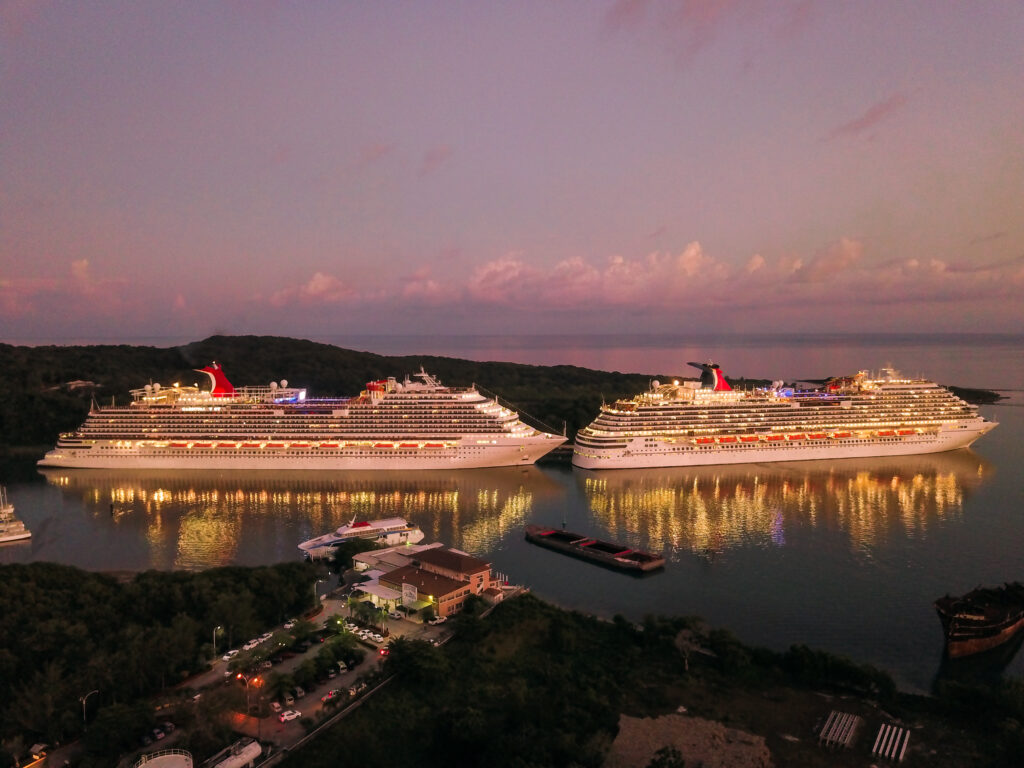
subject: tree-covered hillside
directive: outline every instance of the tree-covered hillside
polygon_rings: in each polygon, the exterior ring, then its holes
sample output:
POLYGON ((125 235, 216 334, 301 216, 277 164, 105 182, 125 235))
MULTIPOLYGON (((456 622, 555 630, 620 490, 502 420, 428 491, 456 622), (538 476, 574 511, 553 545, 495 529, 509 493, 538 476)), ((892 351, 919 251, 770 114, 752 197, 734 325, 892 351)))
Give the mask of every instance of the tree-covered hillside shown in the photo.
POLYGON ((566 421, 570 435, 594 418, 603 400, 633 394, 649 386, 650 376, 603 372, 572 366, 538 366, 426 356, 390 357, 301 340, 275 337, 214 337, 179 347, 165 348, 118 345, 29 347, 0 345, 0 446, 45 446, 53 443, 59 432, 74 429, 82 422, 94 397, 98 403, 127 402, 129 391, 150 382, 206 384, 205 376, 194 371, 216 360, 235 386, 262 384, 286 379, 290 385, 308 388, 312 395, 357 395, 370 380, 416 373, 421 366, 450 386, 477 384, 515 404, 519 409, 559 430, 566 421))

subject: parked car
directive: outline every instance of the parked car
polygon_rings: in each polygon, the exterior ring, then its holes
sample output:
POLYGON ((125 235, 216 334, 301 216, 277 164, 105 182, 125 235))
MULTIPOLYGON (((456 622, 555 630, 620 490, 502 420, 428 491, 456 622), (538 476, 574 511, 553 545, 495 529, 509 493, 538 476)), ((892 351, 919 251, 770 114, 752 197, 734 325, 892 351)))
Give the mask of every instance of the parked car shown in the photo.
POLYGON ((295 703, 295 700, 293 696, 290 692, 283 693, 282 699, 285 705, 289 706, 295 703))
POLYGON ((169 721, 165 721, 160 724, 163 731, 167 734, 172 733, 176 728, 175 724, 169 721))
POLYGON ((399 620, 405 617, 402 614, 396 611, 392 611, 388 613, 388 617, 392 619, 399 620))
POLYGON ((336 677, 338 673, 333 667, 327 669, 327 677, 328 679, 332 679, 336 677))
POLYGON ((383 657, 384 656, 388 656, 390 653, 390 649, 387 647, 383 647, 379 649, 379 655, 383 657))
POLYGON ((286 629, 291 629, 295 626, 296 622, 295 618, 290 620, 284 623, 283 628, 286 629))
POLYGON ((278 716, 280 722, 286 722, 297 719, 301 717, 301 713, 296 710, 286 710, 278 716))
POLYGON ((248 651, 254 648, 260 643, 260 639, 252 639, 243 645, 243 650, 248 651))
POLYGON ((271 632, 267 632, 263 634, 258 638, 259 642, 264 642, 272 637, 272 633, 271 632))
POLYGON ((258 669, 264 670, 272 668, 273 664, 270 660, 265 660, 258 665, 258 669))
POLYGON ((303 688, 297 685, 294 689, 294 694, 297 699, 304 697, 306 693, 303 688))
POLYGON ((240 650, 234 649, 236 650, 230 650, 222 656, 222 661, 228 662, 238 654, 240 650))
POLYGON ((154 740, 162 740, 166 735, 162 729, 158 727, 152 729, 152 736, 154 740))
POLYGON ((340 689, 331 689, 328 693, 321 697, 321 701, 324 703, 331 701, 340 696, 342 692, 340 689))
POLYGON ((277 701, 273 701, 269 704, 271 708, 274 713, 278 713, 282 712, 283 708, 281 704, 277 701))
POLYGON ((346 663, 345 661, 338 661, 337 664, 339 671, 342 672, 347 671, 349 667, 346 663))
POLYGON ((444 623, 448 618, 444 616, 438 616, 428 621, 428 624, 433 625, 438 625, 444 623))

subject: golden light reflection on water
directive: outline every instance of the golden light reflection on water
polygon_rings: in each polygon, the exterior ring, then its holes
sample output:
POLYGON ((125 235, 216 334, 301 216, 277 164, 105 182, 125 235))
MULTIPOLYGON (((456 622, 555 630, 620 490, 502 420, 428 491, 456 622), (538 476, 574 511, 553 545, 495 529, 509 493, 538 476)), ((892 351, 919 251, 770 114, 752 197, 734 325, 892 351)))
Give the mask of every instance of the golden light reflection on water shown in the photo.
POLYGON ((97 524, 137 533, 154 568, 198 569, 241 562, 250 563, 258 550, 267 563, 300 557, 296 545, 306 538, 324 533, 354 519, 402 516, 422 527, 428 541, 436 540, 470 552, 488 552, 513 529, 523 527, 537 495, 559 493, 560 486, 535 467, 448 472, 386 473, 347 473, 330 478, 322 473, 159 472, 99 470, 45 470, 47 480, 67 495, 79 497, 97 524))
POLYGON ((849 539, 851 548, 866 554, 895 537, 924 537, 932 527, 962 515, 964 494, 983 481, 992 468, 969 450, 936 455, 866 460, 725 466, 719 467, 628 470, 576 473, 592 513, 610 531, 637 547, 667 552, 716 553, 743 545, 785 546, 787 534, 799 528, 826 526, 841 530, 849 539))

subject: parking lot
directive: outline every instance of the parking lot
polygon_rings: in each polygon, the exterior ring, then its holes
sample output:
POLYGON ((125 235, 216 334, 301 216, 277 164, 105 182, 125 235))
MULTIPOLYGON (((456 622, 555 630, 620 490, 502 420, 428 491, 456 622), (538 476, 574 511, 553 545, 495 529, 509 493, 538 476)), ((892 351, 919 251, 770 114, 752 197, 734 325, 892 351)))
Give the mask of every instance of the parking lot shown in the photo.
MULTIPOLYGON (((377 628, 360 628, 348 619, 349 609, 346 599, 328 597, 322 601, 323 610, 312 619, 319 630, 331 616, 341 616, 347 625, 342 628, 354 634, 366 655, 361 663, 306 688, 289 703, 287 699, 278 701, 280 712, 271 709, 272 700, 264 698, 266 716, 236 714, 232 716, 232 725, 238 732, 284 747, 295 743, 306 734, 300 719, 308 718, 319 721, 325 713, 325 706, 334 712, 359 697, 367 687, 362 681, 369 673, 377 670, 383 662, 388 644, 396 637, 407 637, 441 642, 447 634, 446 624, 428 625, 414 619, 388 617, 384 619, 385 635, 377 628), (301 715, 282 722, 279 716, 287 711, 297 711, 301 715), (331 691, 339 692, 324 701, 331 691)), ((257 674, 290 674, 307 660, 316 657, 321 644, 314 641, 305 652, 288 653, 286 658, 257 674)), ((228 672, 228 662, 219 656, 209 671, 189 681, 194 688, 200 689, 230 681, 234 676, 228 672)), ((270 639, 274 633, 266 633, 253 648, 270 639)), ((227 653, 230 659, 236 654, 227 653)))

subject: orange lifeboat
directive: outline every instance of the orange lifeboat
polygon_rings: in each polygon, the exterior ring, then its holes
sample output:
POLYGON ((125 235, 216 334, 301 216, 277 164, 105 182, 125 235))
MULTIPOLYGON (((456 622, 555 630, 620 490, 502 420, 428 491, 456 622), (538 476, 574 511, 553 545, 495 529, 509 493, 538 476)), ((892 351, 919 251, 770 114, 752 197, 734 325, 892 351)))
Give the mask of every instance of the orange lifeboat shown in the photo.
POLYGON ((895 435, 894 431, 890 430, 878 431, 877 434, 880 437, 890 437, 895 435))
POLYGON ((208 448, 212 447, 212 443, 208 442, 194 442, 191 447, 198 448, 208 448))
POLYGON ((295 442, 290 444, 290 448, 307 448, 311 445, 307 442, 295 442))
POLYGON ((696 438, 694 442, 698 444, 709 444, 714 442, 714 438, 708 437, 700 437, 696 438))
POLYGON ((395 444, 387 442, 381 442, 374 444, 374 448, 393 448, 395 444))
POLYGON ((321 448, 338 448, 340 444, 336 443, 320 443, 318 447, 321 448))
POLYGON ((804 440, 807 437, 803 434, 790 434, 786 435, 786 439, 792 441, 804 440))
POLYGON ((807 434, 807 438, 813 440, 818 440, 823 439, 827 436, 822 433, 815 433, 811 434, 807 434))
POLYGON ((832 434, 832 438, 842 439, 851 437, 851 432, 836 432, 832 434))
POLYGON ((417 443, 402 443, 401 445, 400 443, 400 448, 418 448, 421 446, 417 443))
POLYGON ((445 444, 441 443, 426 443, 425 442, 424 447, 429 448, 443 448, 445 444))
POLYGON ((760 438, 757 436, 743 436, 739 439, 743 442, 748 443, 759 442, 760 438))
POLYGON ((897 435, 903 436, 907 436, 916 434, 916 430, 910 429, 905 430, 899 430, 897 435))
POLYGON ((737 438, 734 436, 730 436, 724 437, 717 438, 717 442, 721 444, 724 443, 733 443, 737 442, 737 438))
POLYGON ((765 436, 765 440, 771 442, 780 441, 784 439, 783 435, 773 434, 765 436))
POLYGON ((285 447, 283 443, 267 443, 266 446, 268 448, 281 448, 285 447))
POLYGON ((188 444, 184 442, 172 442, 168 445, 173 448, 183 448, 187 447, 188 444))

